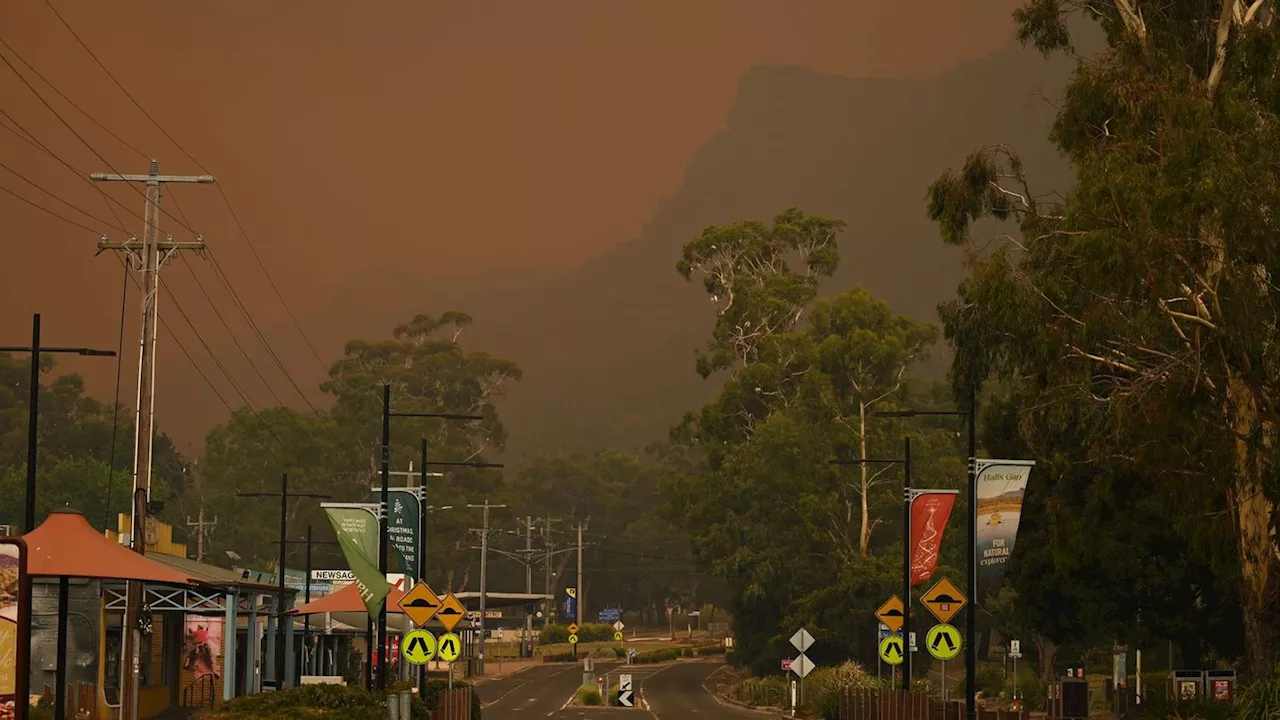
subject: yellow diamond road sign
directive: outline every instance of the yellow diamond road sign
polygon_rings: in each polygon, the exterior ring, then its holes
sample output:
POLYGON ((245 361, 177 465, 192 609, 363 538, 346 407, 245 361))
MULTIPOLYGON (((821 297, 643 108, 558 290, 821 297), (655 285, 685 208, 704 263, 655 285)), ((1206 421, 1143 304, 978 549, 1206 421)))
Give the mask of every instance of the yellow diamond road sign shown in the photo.
POLYGON ((418 629, 406 635, 403 641, 403 655, 410 664, 417 665, 423 665, 433 659, 437 650, 436 638, 426 630, 418 629))
POLYGON ((967 603, 967 598, 948 578, 942 577, 920 600, 940 622, 944 624, 949 622, 967 603))
POLYGON ((434 616, 440 621, 448 633, 452 633, 453 630, 465 615, 465 609, 453 594, 449 593, 442 601, 441 606, 434 616))
POLYGON ((899 635, 891 635, 884 638, 879 645, 879 657, 886 663, 892 665, 897 665, 902 663, 904 659, 903 638, 899 635))
POLYGON ((568 627, 568 632, 571 634, 577 634, 580 628, 576 623, 571 623, 568 627))
POLYGON ((960 632, 954 626, 947 624, 940 624, 932 627, 926 635, 925 644, 932 656, 941 660, 949 660, 954 658, 959 654, 962 643, 960 632))
POLYGON ((900 631, 904 623, 904 609, 902 601, 896 594, 888 600, 877 610, 875 614, 878 620, 887 627, 892 634, 900 631))
POLYGON ((462 643, 461 638, 457 635, 450 632, 440 636, 438 643, 438 655, 441 660, 450 663, 455 661, 461 656, 462 643))
POLYGON ((424 626, 435 616, 442 606, 442 601, 426 583, 418 583, 399 600, 399 606, 402 612, 418 627, 424 626))

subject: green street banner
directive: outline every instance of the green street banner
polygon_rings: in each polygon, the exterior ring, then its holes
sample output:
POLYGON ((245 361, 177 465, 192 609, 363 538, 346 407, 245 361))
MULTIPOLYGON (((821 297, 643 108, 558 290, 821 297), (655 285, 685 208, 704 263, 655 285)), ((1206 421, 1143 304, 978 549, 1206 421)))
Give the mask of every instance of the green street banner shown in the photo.
POLYGON ((980 596, 989 595, 998 588, 1007 570, 1009 559, 1014 549, 1026 487, 1034 461, 1016 460, 977 459, 976 514, 977 530, 976 547, 980 596))
POLYGON ((362 506, 326 506, 325 510, 336 534, 339 545, 348 564, 356 579, 356 585, 370 617, 376 617, 382 608, 391 587, 377 567, 378 529, 377 517, 367 508, 362 506))
MULTIPOLYGON (((392 571, 398 571, 415 578, 422 576, 418 566, 418 541, 420 513, 420 502, 415 489, 394 489, 389 491, 388 500, 388 527, 389 545, 398 561, 394 568, 388 568, 392 571)), ((380 504, 380 491, 373 494, 374 503, 380 504)))

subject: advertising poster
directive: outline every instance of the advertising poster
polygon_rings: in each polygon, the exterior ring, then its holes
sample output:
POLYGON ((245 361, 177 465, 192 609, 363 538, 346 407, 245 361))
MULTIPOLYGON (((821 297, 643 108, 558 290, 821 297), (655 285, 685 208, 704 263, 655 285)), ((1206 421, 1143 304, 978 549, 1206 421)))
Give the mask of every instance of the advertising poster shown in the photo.
POLYGON ((0 541, 0 718, 26 717, 26 703, 16 703, 18 665, 20 660, 25 664, 27 659, 18 657, 19 642, 18 617, 20 597, 23 550, 20 541, 0 541))
POLYGON ((990 594, 998 587, 1007 570, 1009 558, 1014 549, 1026 487, 1034 462, 1014 460, 978 460, 977 499, 977 546, 978 582, 984 594, 990 594))
POLYGON ((929 580, 937 567, 941 546, 947 523, 957 495, 953 493, 922 492, 913 499, 911 505, 911 583, 913 587, 929 580))
POLYGON ((223 663, 222 659, 224 618, 213 616, 186 616, 183 649, 183 671, 190 674, 193 681, 211 675, 216 679, 221 679, 223 663))

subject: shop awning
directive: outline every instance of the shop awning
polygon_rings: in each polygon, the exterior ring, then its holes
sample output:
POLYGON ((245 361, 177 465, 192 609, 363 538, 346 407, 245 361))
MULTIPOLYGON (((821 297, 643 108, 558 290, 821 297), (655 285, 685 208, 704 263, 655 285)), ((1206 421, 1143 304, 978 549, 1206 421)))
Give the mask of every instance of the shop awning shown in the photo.
POLYGON ((127 580, 180 586, 198 584, 185 574, 140 555, 100 534, 91 527, 81 512, 68 509, 55 510, 38 528, 23 536, 28 548, 28 576, 33 577, 64 577, 127 580))

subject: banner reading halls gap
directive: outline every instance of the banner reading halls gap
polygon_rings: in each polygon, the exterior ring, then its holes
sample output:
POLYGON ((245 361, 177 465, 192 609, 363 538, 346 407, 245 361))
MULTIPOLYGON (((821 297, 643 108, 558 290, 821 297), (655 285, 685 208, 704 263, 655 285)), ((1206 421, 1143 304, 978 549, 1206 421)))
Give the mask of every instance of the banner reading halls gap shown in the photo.
POLYGON ((989 595, 999 586, 1007 570, 1009 558, 1014 549, 1026 487, 1034 461, 1020 460, 979 460, 977 462, 977 503, 976 507, 977 537, 976 547, 979 585, 982 595, 989 595))

